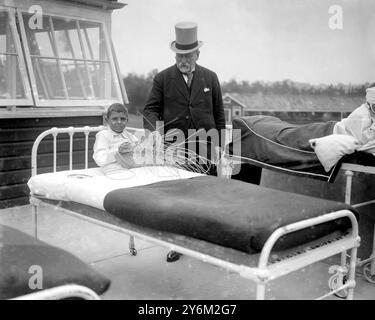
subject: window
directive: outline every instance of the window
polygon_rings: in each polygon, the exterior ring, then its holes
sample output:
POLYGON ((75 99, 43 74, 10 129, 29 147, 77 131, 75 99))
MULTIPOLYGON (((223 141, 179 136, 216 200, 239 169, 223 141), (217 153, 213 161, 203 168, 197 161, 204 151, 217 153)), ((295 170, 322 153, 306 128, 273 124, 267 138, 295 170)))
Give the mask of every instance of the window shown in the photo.
POLYGON ((241 108, 240 106, 237 106, 233 107, 233 116, 237 117, 240 116, 241 116, 241 108))
POLYGON ((16 26, 14 11, 0 7, 0 105, 32 105, 32 101, 29 83, 26 74, 26 69, 24 64, 24 60, 16 26))
MULTIPOLYGON (((42 24, 33 25, 30 21, 35 21, 30 14, 17 9, 0 7, 0 105, 72 106, 96 106, 107 105, 114 102, 123 102, 122 95, 122 85, 119 80, 109 39, 104 23, 86 20, 60 17, 44 14, 42 18, 42 24)), ((125 100, 127 95, 123 90, 125 100)))
POLYGON ((36 101, 41 105, 51 104, 51 101, 58 100, 63 101, 69 100, 70 105, 96 105, 100 102, 117 102, 121 100, 120 88, 112 62, 103 24, 95 22, 90 22, 58 17, 44 16, 42 29, 31 29, 27 22, 32 16, 27 13, 21 13, 25 32, 24 35, 28 48, 30 60, 30 73, 33 74, 36 87, 36 101))

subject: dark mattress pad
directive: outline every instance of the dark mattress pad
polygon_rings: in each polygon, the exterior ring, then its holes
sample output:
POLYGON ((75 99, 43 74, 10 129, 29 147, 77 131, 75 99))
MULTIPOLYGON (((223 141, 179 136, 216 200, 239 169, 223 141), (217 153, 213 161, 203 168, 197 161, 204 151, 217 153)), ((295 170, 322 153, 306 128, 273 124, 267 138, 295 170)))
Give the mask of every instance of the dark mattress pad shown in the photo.
POLYGON ((16 229, 6 226, 0 225, 0 299, 9 299, 47 289, 68 284, 75 284, 85 286, 100 294, 104 293, 110 285, 110 280, 96 271, 90 266, 77 257, 66 251, 60 248, 50 245, 16 229), (41 269, 41 278, 38 282, 42 286, 34 288, 30 287, 30 283, 35 284, 36 280, 31 277, 36 276, 37 269, 32 269, 32 267, 41 269))
MULTIPOLYGON (((271 233, 279 227, 295 222, 327 213, 343 209, 349 209, 353 211, 351 207, 343 203, 274 190, 238 181, 208 176, 187 179, 161 182, 149 185, 130 188, 117 189, 108 193, 104 200, 104 207, 106 211, 128 222, 162 231, 170 232, 204 240, 224 246, 250 253, 255 253, 260 251, 271 233)), ((295 232, 281 239, 277 244, 275 249, 287 249, 316 239, 337 230, 345 231, 350 225, 348 217, 337 220, 295 232)))

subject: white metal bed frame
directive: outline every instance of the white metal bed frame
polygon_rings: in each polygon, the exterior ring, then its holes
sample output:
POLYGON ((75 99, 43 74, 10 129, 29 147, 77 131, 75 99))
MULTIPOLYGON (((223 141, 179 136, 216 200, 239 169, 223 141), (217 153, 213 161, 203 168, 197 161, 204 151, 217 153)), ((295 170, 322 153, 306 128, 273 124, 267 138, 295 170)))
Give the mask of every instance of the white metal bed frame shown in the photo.
POLYGON ((92 290, 84 286, 73 284, 64 285, 60 286, 39 291, 35 293, 28 294, 11 299, 12 300, 59 300, 73 298, 79 298, 85 300, 100 300, 100 297, 92 290))
MULTIPOLYGON (((174 244, 164 239, 157 239, 133 230, 128 230, 116 225, 94 219, 74 211, 62 209, 65 213, 107 228, 126 234, 130 237, 129 246, 131 254, 136 255, 134 237, 159 245, 166 247, 197 259, 237 273, 243 277, 256 282, 256 299, 261 300, 265 299, 265 291, 267 283, 280 277, 319 261, 338 254, 343 254, 350 249, 350 260, 347 280, 342 282, 333 290, 317 299, 323 299, 343 290, 347 291, 346 299, 353 299, 355 283, 355 275, 357 248, 360 244, 357 221, 353 213, 348 210, 342 210, 326 214, 313 218, 304 220, 284 226, 275 230, 266 242, 260 254, 257 267, 252 267, 223 260, 211 255, 202 253, 183 246, 174 244), (333 241, 328 241, 320 246, 309 247, 277 262, 268 265, 272 249, 277 240, 289 233, 343 217, 349 217, 352 227, 350 233, 333 241)), ((96 132, 102 130, 104 126, 92 127, 87 127, 52 128, 40 134, 35 141, 32 150, 32 176, 37 175, 37 152, 39 144, 47 135, 53 135, 53 172, 57 171, 56 161, 57 157, 56 146, 58 133, 68 133, 70 141, 69 164, 69 169, 73 170, 73 137, 75 133, 85 133, 85 168, 88 168, 88 140, 90 132, 96 132)), ((39 198, 30 194, 30 202, 32 206, 32 210, 35 236, 37 237, 37 222, 38 206, 52 206, 39 198)), ((128 128, 132 130, 141 130, 139 129, 128 128)))

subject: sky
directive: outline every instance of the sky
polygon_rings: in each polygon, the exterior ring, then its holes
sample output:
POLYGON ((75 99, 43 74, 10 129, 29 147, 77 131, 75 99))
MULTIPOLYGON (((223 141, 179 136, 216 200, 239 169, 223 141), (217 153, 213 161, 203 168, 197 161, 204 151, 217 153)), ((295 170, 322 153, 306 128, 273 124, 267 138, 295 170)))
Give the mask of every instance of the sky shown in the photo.
POLYGON ((198 63, 216 72, 221 82, 233 79, 239 81, 277 81, 286 79, 313 84, 357 84, 375 81, 375 36, 375 1, 369 0, 187 0, 120 0, 128 4, 122 9, 114 11, 112 19, 112 36, 122 75, 130 73, 146 74, 155 69, 162 70, 175 63, 174 54, 168 46, 175 38, 174 24, 181 21, 195 21, 198 25, 198 40, 204 41, 198 63))

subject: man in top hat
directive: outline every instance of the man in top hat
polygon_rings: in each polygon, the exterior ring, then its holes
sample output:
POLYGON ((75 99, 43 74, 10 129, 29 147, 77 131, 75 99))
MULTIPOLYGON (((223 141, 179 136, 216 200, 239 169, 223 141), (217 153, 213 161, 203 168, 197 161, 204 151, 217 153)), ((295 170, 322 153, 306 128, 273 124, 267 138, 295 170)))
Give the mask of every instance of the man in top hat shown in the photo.
MULTIPOLYGON (((200 54, 199 49, 204 43, 197 40, 197 24, 192 22, 182 22, 175 25, 176 41, 173 41, 170 46, 171 50, 175 52, 176 63, 172 66, 162 71, 155 76, 152 89, 150 93, 143 112, 144 118, 144 128, 154 132, 157 128, 157 121, 162 121, 164 134, 171 132, 175 129, 180 129, 186 138, 188 138, 188 129, 204 129, 207 131, 211 129, 216 129, 220 138, 221 129, 225 129, 225 118, 220 85, 217 74, 201 66, 196 63, 200 54)), ((207 151, 212 150, 209 147, 207 151)))
MULTIPOLYGON (((207 131, 215 128, 218 132, 219 141, 215 141, 216 146, 220 142, 221 130, 225 130, 225 117, 220 84, 216 73, 201 66, 196 63, 200 53, 199 48, 203 45, 203 41, 198 41, 197 32, 197 24, 192 22, 182 22, 175 25, 176 40, 171 43, 170 48, 175 54, 176 63, 168 68, 162 71, 155 76, 152 89, 150 93, 143 112, 144 118, 144 128, 153 132, 157 130, 157 121, 163 121, 163 133, 167 135, 175 129, 179 129, 180 134, 182 132, 185 140, 189 137, 188 129, 203 129, 207 131)), ((180 256, 171 254, 168 255, 167 261, 174 261, 180 256)), ((206 145, 206 150, 209 159, 214 157, 210 151, 212 147, 206 145)), ((202 149, 202 143, 201 141, 196 149, 202 149)))

